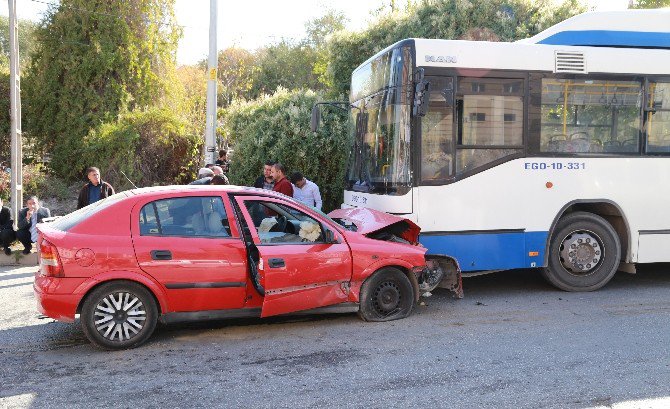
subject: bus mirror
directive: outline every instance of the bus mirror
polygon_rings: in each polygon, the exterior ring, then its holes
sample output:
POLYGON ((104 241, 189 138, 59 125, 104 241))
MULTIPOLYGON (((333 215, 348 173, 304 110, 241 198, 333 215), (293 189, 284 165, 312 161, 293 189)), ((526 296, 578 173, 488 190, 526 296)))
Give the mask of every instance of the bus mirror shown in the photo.
POLYGON ((317 132, 320 120, 321 113, 320 112, 320 108, 318 104, 315 104, 313 107, 311 116, 310 127, 312 132, 317 132))
POLYGON ((413 110, 413 116, 418 116, 422 117, 426 115, 426 113, 430 99, 431 83, 423 79, 416 84, 415 90, 413 110))

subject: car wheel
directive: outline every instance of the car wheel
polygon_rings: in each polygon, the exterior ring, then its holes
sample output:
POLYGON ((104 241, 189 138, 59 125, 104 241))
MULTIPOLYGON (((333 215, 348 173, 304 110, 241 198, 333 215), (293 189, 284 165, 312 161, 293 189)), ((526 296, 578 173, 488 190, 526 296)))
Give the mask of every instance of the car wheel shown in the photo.
POLYGON ((81 322, 84 333, 93 344, 101 348, 113 350, 134 348, 144 343, 152 334, 156 326, 158 314, 157 307, 153 297, 146 288, 136 283, 125 281, 116 281, 102 285, 87 296, 81 310, 81 322))
POLYGON ((549 250, 548 266, 542 270, 543 275, 548 282, 558 288, 567 291, 591 291, 599 289, 609 282, 616 272, 620 261, 621 253, 619 237, 613 227, 600 216, 585 212, 575 212, 560 220, 551 239, 549 250))
POLYGON ((387 321, 399 319, 407 317, 411 312, 415 301, 414 290, 408 277, 399 270, 395 268, 385 268, 378 271, 371 276, 363 283, 360 293, 360 307, 359 314, 364 321, 387 321))

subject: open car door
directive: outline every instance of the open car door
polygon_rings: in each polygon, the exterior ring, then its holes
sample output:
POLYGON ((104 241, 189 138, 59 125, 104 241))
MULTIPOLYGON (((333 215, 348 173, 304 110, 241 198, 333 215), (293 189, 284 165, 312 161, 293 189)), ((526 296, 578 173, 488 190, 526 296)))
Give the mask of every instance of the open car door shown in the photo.
POLYGON ((310 215, 288 202, 277 199, 259 196, 236 196, 235 200, 241 217, 240 222, 246 235, 250 235, 258 253, 256 265, 257 282, 264 293, 264 298, 261 316, 264 317, 311 309, 347 302, 349 294, 349 284, 352 273, 352 261, 349 247, 342 236, 316 215, 310 215))

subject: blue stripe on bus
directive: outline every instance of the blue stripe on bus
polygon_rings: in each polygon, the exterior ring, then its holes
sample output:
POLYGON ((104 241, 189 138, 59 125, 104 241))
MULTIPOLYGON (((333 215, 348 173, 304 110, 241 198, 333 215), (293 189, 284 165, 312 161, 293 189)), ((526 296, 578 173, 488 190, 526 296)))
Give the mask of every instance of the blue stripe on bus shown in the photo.
POLYGON ((518 268, 539 267, 543 265, 548 232, 508 232, 502 233, 442 234, 420 235, 419 242, 428 249, 428 254, 453 256, 458 262, 462 271, 493 270, 501 270, 518 268), (537 256, 532 256, 533 252, 537 252, 537 256))
POLYGON ((645 32, 623 31, 597 30, 584 30, 582 31, 563 31, 552 35, 538 42, 538 44, 575 46, 608 46, 631 47, 645 47, 670 48, 670 33, 666 32, 645 32))

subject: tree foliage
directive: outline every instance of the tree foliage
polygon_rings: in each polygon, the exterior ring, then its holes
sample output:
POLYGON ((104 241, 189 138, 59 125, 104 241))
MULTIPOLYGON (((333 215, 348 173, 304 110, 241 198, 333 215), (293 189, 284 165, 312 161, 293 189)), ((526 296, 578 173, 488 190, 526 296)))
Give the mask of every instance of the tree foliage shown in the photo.
MULTIPOLYGON (((8 17, 4 16, 0 16, 0 95, 5 97, 0 99, 0 160, 8 160, 10 156, 10 144, 11 140, 10 131, 10 101, 9 97, 10 93, 9 54, 10 50, 9 31, 9 24, 8 17)), ((24 70, 28 63, 30 53, 34 46, 34 32, 37 25, 31 21, 23 20, 19 20, 18 24, 19 28, 19 65, 20 71, 24 70)))
POLYGON ((338 207, 342 200, 344 175, 346 159, 348 153, 346 115, 329 111, 324 112, 323 121, 318 133, 312 133, 308 126, 312 105, 323 97, 313 91, 279 89, 275 94, 250 102, 238 101, 225 111, 225 133, 235 140, 235 152, 231 169, 231 183, 250 186, 260 174, 264 163, 268 160, 279 161, 287 167, 289 173, 299 171, 319 186, 324 200, 324 209, 332 209, 338 207))
POLYGON ((83 138, 93 129, 103 123, 114 123, 119 116, 136 109, 144 109, 169 102, 166 96, 173 94, 176 47, 181 30, 176 26, 173 10, 174 0, 137 0, 125 2, 92 2, 85 0, 63 0, 49 9, 41 26, 36 32, 36 46, 24 87, 26 98, 26 129, 41 149, 52 152, 52 169, 59 175, 71 178, 77 176, 79 170, 71 167, 71 158, 81 152, 83 138))
MULTIPOLYGON (((34 47, 35 41, 34 37, 37 24, 31 21, 20 19, 18 22, 18 35, 20 68, 25 68, 34 47)), ((9 36, 9 18, 6 16, 0 16, 0 70, 9 70, 10 41, 9 36)))
POLYGON ((138 186, 150 186, 160 184, 187 183, 193 179, 200 159, 201 137, 187 132, 189 124, 171 110, 155 108, 149 110, 123 114, 117 121, 102 124, 92 130, 84 139, 78 156, 70 158, 70 165, 77 176, 83 177, 85 168, 94 164, 99 164, 103 178, 111 183, 118 190, 124 190, 132 187, 122 174, 121 170, 138 186))
POLYGON ((585 10, 584 6, 577 0, 567 0, 557 6, 550 0, 419 0, 414 3, 410 3, 406 10, 383 14, 363 32, 338 32, 329 40, 327 56, 328 65, 323 81, 331 85, 331 95, 336 96, 348 93, 353 70, 368 58, 389 45, 406 38, 434 38, 511 41, 529 37, 553 25, 585 10))
POLYGON ((670 7, 670 0, 632 0, 630 3, 629 8, 634 9, 650 9, 659 8, 670 7))

